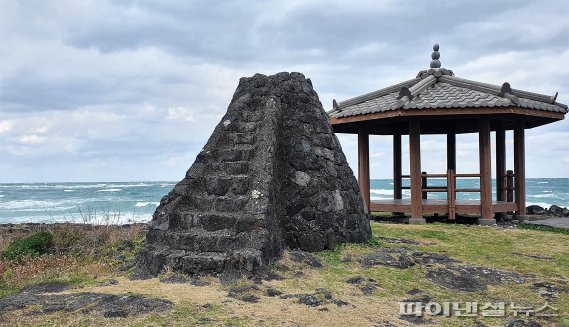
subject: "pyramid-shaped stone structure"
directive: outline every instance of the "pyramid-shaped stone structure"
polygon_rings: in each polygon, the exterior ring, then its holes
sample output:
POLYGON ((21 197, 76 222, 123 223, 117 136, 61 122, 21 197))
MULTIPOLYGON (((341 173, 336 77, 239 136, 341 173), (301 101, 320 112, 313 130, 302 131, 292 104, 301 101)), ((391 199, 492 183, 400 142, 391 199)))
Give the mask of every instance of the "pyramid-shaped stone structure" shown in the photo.
POLYGON ((153 216, 145 243, 137 258, 137 273, 144 276, 155 276, 169 266, 172 270, 192 274, 219 274, 226 273, 251 274, 261 270, 280 256, 284 248, 317 251, 334 248, 337 244, 347 242, 365 242, 371 235, 368 217, 359 192, 358 184, 348 164, 310 80, 299 73, 280 73, 272 76, 257 75, 241 79, 226 113, 184 178, 161 201, 153 216))

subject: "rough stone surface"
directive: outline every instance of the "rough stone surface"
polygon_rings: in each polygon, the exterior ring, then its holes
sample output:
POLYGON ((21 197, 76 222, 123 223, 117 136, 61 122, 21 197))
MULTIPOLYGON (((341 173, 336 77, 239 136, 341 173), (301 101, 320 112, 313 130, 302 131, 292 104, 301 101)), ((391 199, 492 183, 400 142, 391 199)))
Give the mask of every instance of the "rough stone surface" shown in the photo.
POLYGON ((540 206, 536 205, 532 205, 527 207, 527 214, 540 215, 542 215, 547 214, 547 210, 540 206))
POLYGON ((456 260, 442 254, 436 253, 431 253, 416 251, 405 248, 379 248, 373 252, 364 256, 361 261, 362 262, 362 266, 367 268, 378 265, 390 266, 402 269, 409 268, 416 265, 450 264, 456 262, 456 260))
POLYGON ((521 319, 514 319, 506 324, 505 327, 541 327, 542 325, 534 321, 528 321, 521 319))
POLYGON ((337 244, 345 242, 365 242, 371 234, 369 220, 360 196, 357 182, 348 164, 310 80, 299 73, 280 73, 272 76, 256 75, 250 78, 242 78, 225 115, 183 179, 161 201, 153 216, 144 246, 137 257, 136 274, 142 278, 156 276, 167 266, 176 271, 192 274, 251 274, 261 270, 280 256, 285 247, 311 252, 334 248, 337 244))
POLYGON ((164 311, 169 310, 173 307, 173 303, 167 300, 159 299, 153 299, 138 295, 118 295, 88 292, 64 294, 54 294, 68 290, 69 286, 65 284, 60 284, 55 283, 35 286, 27 288, 18 294, 0 300, 0 316, 9 311, 23 309, 32 306, 37 306, 38 308, 29 314, 40 315, 59 311, 72 312, 78 310, 85 312, 96 311, 101 313, 105 317, 123 317, 164 311))

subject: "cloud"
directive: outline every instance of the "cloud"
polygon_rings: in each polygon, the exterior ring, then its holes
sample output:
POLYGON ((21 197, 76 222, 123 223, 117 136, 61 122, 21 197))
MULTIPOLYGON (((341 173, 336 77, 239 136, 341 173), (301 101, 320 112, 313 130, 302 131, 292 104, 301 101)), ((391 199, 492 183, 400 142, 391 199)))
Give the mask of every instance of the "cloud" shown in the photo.
MULTIPOLYGON (((34 3, 11 0, 0 0, 0 182, 37 181, 179 179, 190 165, 227 108, 239 78, 257 73, 271 74, 281 71, 301 71, 311 79, 325 108, 330 110, 332 99, 342 100, 409 79, 428 66, 432 43, 440 42, 442 66, 453 70, 457 76, 497 84, 507 81, 515 88, 547 94, 559 93, 558 102, 569 103, 569 24, 563 15, 569 8, 566 1, 430 1, 313 1, 126 1, 43 1, 34 3)), ((561 145, 549 146, 569 131, 569 123, 565 121, 528 131, 528 152, 548 161, 548 175, 568 176, 565 167, 567 149, 561 145)), ((374 152, 372 177, 389 177, 391 173, 391 138, 373 138, 371 147, 374 152)), ((425 170, 444 170, 445 140, 426 137, 424 143, 425 170)), ((459 137, 459 166, 466 171, 477 170, 477 139, 471 136, 459 137)), ((357 139, 350 135, 339 135, 352 168, 357 169, 357 139)), ((528 176, 538 176, 545 172, 529 159, 528 176)))

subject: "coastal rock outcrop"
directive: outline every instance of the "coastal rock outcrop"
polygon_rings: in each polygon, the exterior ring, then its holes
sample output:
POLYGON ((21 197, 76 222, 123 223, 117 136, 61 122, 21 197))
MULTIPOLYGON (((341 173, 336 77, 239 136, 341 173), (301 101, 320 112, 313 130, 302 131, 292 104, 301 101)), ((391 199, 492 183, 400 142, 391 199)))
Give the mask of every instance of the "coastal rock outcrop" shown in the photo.
POLYGON ((136 271, 141 278, 155 276, 168 267, 175 271, 191 274, 251 274, 259 271, 278 258, 285 247, 311 252, 334 248, 337 244, 347 242, 365 242, 371 235, 369 220, 361 198, 356 180, 348 164, 310 80, 299 73, 280 73, 272 76, 258 75, 241 79, 226 113, 184 178, 162 199, 153 216, 144 246, 137 256, 136 271))

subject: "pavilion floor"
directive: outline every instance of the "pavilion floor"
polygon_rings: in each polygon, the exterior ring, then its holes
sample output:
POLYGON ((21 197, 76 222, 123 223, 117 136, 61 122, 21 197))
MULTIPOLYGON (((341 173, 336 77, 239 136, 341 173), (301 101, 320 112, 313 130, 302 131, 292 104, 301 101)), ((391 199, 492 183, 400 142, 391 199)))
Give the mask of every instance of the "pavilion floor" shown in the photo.
MULTIPOLYGON (((371 212, 396 212, 411 213, 411 199, 383 199, 381 200, 372 200, 370 206, 371 212)), ((436 213, 441 214, 448 214, 448 203, 446 199, 422 199, 422 210, 424 214, 432 214, 436 213)), ((457 214, 481 214, 481 205, 480 200, 455 200, 455 209, 457 214)), ((517 205, 515 202, 498 201, 493 201, 492 205, 493 213, 502 212, 517 211, 517 205)))

